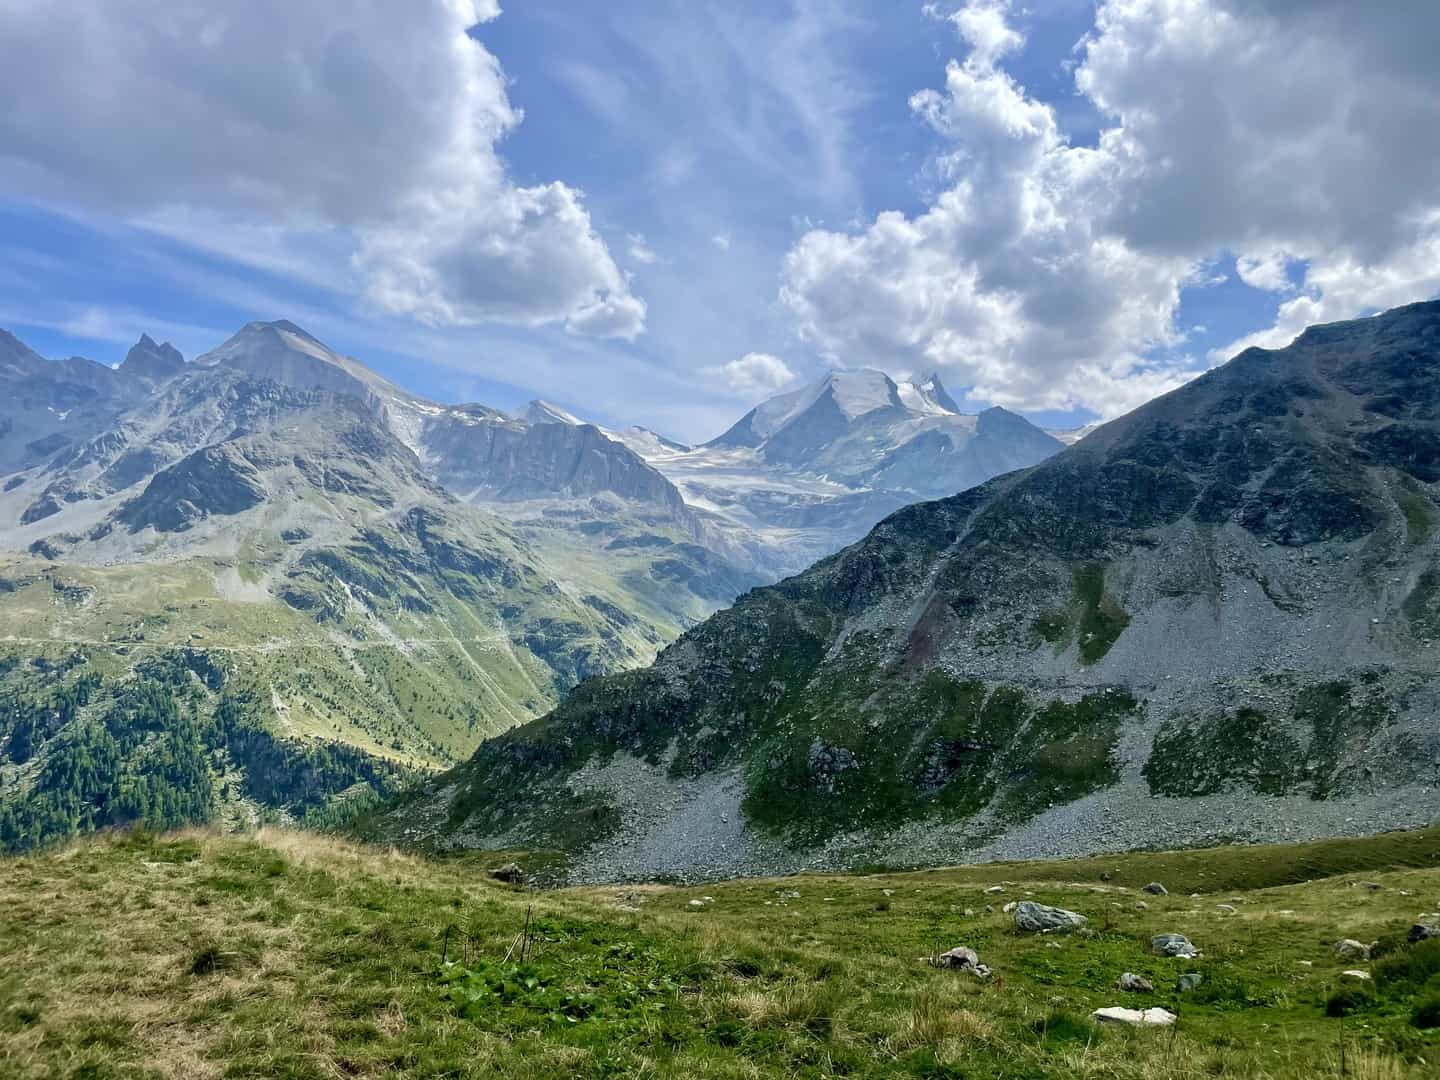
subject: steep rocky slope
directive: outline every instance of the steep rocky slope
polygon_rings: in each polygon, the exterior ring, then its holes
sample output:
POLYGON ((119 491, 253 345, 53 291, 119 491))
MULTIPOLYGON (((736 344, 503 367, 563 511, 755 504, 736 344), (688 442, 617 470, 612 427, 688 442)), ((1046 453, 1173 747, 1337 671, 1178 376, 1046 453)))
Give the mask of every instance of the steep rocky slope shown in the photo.
POLYGON ((947 499, 899 510, 856 545, 781 584, 752 592, 669 647, 651 668, 584 683, 550 716, 484 744, 471 761, 377 819, 375 831, 423 844, 560 846, 576 856, 577 875, 599 877, 954 860, 969 855, 1064 854, 1224 839, 1352 832, 1431 819, 1440 808, 1440 690, 1432 642, 1440 637, 1440 303, 1423 303, 1364 320, 1312 328, 1283 351, 1254 350, 1095 432, 1049 461, 947 499))

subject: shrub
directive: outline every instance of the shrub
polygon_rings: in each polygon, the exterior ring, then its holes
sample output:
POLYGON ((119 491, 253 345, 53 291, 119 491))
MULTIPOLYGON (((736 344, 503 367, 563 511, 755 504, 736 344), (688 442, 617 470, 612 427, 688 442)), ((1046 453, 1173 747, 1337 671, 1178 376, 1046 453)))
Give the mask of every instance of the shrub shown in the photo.
POLYGON ((1343 986, 1330 995, 1326 1002, 1325 1012, 1328 1017, 1344 1017, 1373 1006, 1376 1001, 1376 992, 1369 982, 1358 982, 1352 985, 1343 986))
POLYGON ((1377 962, 1372 969, 1377 986, 1388 991, 1406 987, 1418 989, 1424 987, 1440 974, 1440 939, 1428 939, 1411 946, 1400 949, 1377 962))
POLYGON ((1412 1012, 1411 1023, 1415 1027, 1426 1030, 1440 1028, 1440 993, 1434 993, 1419 1001, 1412 1012))

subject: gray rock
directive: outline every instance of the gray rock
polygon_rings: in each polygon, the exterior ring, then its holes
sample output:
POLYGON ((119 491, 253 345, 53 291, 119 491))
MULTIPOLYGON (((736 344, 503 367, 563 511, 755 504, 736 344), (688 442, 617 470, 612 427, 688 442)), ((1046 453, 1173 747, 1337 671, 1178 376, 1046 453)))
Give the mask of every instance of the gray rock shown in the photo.
POLYGON ((1143 891, 1151 894, 1160 896, 1167 895, 1168 891, 1163 884, 1156 882, 1152 882, 1143 887, 1143 891))
POLYGON ((1194 972, 1181 974, 1177 979, 1176 988, 1178 992, 1184 992, 1196 989, 1203 982, 1203 977, 1200 973, 1194 972))
POLYGON ((1069 910, 1040 904, 1032 901, 1022 901, 1017 906, 1014 913, 1014 918, 1017 929, 1028 932, 1043 932, 1054 931, 1067 932, 1084 928, 1088 921, 1084 916, 1069 910))
POLYGON ((1138 911, 1148 911, 1148 904, 1144 901, 1136 901, 1133 908, 1138 911))
POLYGON ((1432 938, 1440 937, 1440 924, 1415 923, 1411 928, 1408 934, 1408 940, 1411 944, 1432 938))
POLYGON ((1154 986, 1149 980, 1133 972, 1125 972, 1117 981, 1117 989, 1127 992, 1139 992, 1148 993, 1153 992, 1154 986))
POLYGON ((1342 939, 1334 945, 1334 954, 1338 960, 1369 960, 1371 951, 1370 946, 1353 939, 1342 939))
POLYGON ((978 955, 974 950, 964 946, 959 946, 928 960, 933 966, 966 971, 982 979, 990 976, 992 969, 980 962, 978 955))
POLYGON ((1157 955, 1168 957, 1181 957, 1188 958, 1197 955, 1198 950, 1184 935, 1176 933, 1165 933, 1153 937, 1151 943, 1151 951, 1157 955))
POLYGON ((527 878, 525 871, 516 863, 512 862, 490 871, 490 876, 498 881, 515 884, 523 884, 527 878))

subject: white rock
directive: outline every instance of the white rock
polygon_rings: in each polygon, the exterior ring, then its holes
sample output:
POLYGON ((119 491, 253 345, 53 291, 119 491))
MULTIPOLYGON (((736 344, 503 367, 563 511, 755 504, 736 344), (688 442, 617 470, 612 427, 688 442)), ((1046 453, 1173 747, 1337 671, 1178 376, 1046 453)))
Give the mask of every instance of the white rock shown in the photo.
POLYGON ((1368 972, 1357 969, 1350 969, 1341 972, 1342 977, 1364 981, 1368 981, 1372 978, 1368 972))
POLYGON ((1142 1010, 1138 1010, 1121 1007, 1106 1007, 1095 1011, 1090 1015, 1093 1021, 1104 1023, 1115 1023, 1133 1026, 1169 1026, 1174 1024, 1178 1017, 1163 1008, 1155 1007, 1142 1010))

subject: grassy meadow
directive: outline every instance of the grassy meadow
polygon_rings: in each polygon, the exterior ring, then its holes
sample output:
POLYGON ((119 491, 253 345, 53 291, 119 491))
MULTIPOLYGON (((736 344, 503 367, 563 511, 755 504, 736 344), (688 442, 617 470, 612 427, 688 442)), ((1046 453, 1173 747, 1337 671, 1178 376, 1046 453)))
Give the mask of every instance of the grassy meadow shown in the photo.
POLYGON ((1409 945, 1405 934, 1420 913, 1440 910, 1440 830, 1271 848, 1234 848, 864 876, 809 875, 688 887, 618 886, 539 891, 491 879, 502 855, 429 860, 304 832, 265 829, 252 833, 117 834, 0 862, 0 1076, 13 1080, 58 1077, 882 1077, 1028 1078, 1353 1077, 1392 1080, 1440 1075, 1439 941, 1409 945), (1029 898, 1086 914, 1091 935, 1020 935, 1002 905, 1029 898), (1144 1030, 1094 1025, 1088 1014, 1105 1005, 1167 1008, 1180 1018, 1173 1028, 1144 1030), (928 965, 921 958, 964 944, 994 970, 989 980, 928 965), (1150 955, 1150 937, 1169 930, 1186 934, 1204 954, 1193 962, 1150 955), (1380 942, 1370 962, 1335 958, 1339 938, 1380 942), (1148 977, 1154 993, 1121 993, 1114 984, 1123 971, 1148 977), (1177 975, 1201 973, 1198 989, 1177 991, 1177 975), (1164 897, 1140 891, 1152 879, 1169 887, 1164 897), (1341 975, 1362 968, 1369 981, 1341 975))

